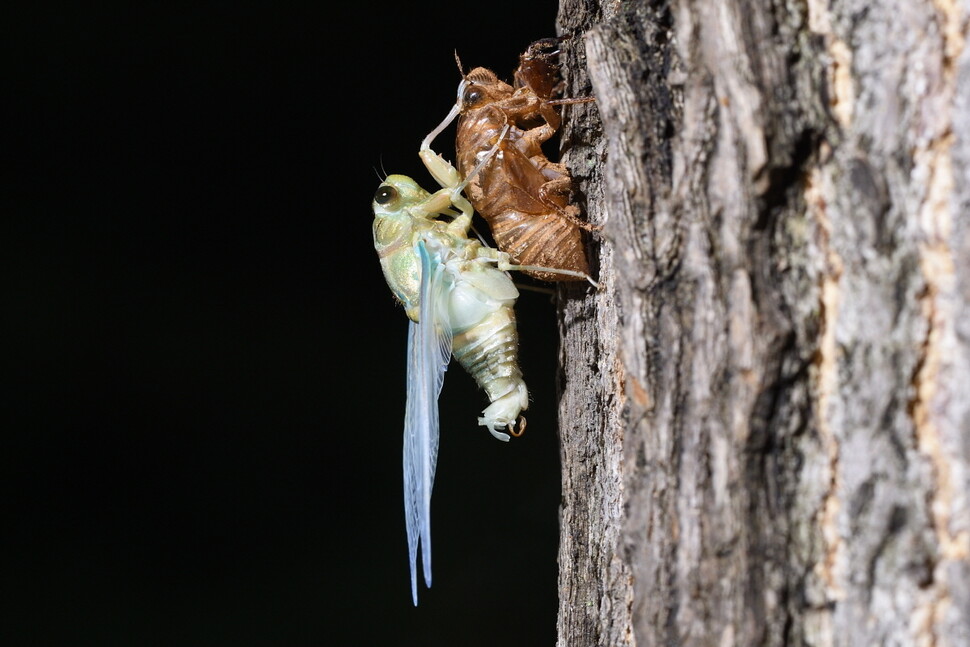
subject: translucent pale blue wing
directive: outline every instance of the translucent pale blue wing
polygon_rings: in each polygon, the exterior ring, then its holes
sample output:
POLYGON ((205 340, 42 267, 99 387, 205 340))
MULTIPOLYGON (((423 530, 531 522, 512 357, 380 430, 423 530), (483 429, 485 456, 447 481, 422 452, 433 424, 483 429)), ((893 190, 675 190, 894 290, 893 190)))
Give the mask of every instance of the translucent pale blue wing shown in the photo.
POLYGON ((430 503, 439 443, 438 399, 451 353, 450 324, 447 320, 446 293, 444 266, 432 259, 423 241, 417 245, 421 269, 419 319, 418 323, 410 322, 408 340, 407 391, 403 456, 405 509, 413 602, 417 606, 417 551, 420 544, 422 551, 422 562, 426 587, 431 585, 430 503))

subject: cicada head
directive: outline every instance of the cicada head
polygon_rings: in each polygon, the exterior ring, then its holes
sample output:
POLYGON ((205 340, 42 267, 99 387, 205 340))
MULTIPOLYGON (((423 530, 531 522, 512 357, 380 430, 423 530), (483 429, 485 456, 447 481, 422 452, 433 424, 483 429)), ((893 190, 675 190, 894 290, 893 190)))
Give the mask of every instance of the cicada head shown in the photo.
POLYGON ((412 178, 402 175, 390 175, 381 183, 373 199, 372 206, 376 220, 412 220, 411 226, 423 227, 432 225, 436 221, 443 219, 450 222, 459 213, 451 209, 451 197, 445 189, 432 194, 422 188, 412 178))
POLYGON ((376 191, 372 204, 375 216, 391 216, 404 213, 408 207, 420 203, 428 198, 429 193, 418 185, 414 180, 407 176, 401 175, 389 175, 376 191))
POLYGON ((485 105, 503 100, 511 96, 514 91, 512 87, 499 79, 490 69, 479 67, 473 69, 463 80, 459 86, 458 100, 462 113, 485 105))

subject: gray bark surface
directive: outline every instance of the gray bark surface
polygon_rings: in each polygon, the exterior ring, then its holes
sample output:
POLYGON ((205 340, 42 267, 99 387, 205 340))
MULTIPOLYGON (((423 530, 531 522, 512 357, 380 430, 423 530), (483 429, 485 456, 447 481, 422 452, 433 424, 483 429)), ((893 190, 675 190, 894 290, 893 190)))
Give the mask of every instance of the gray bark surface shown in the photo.
POLYGON ((591 237, 602 289, 560 288, 562 488, 559 645, 928 645, 970 645, 970 100, 969 3, 948 0, 808 2, 608 2, 561 0, 558 28, 566 40, 567 96, 594 95, 598 102, 567 107, 561 144, 588 219, 603 227, 591 237))

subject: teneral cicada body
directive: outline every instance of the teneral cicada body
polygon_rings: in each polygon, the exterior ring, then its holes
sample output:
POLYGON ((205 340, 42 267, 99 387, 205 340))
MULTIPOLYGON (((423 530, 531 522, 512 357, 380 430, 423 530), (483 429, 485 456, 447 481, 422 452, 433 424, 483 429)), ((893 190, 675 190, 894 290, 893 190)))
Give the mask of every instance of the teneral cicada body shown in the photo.
POLYGON ((509 254, 513 263, 566 270, 570 273, 529 270, 525 273, 546 281, 589 280, 589 268, 583 240, 583 230, 591 228, 579 218, 579 209, 570 203, 571 177, 565 165, 549 160, 541 146, 554 135, 561 122, 555 105, 572 100, 553 100, 552 96, 558 91, 559 79, 554 39, 535 42, 520 58, 520 65, 515 75, 515 87, 500 80, 491 70, 479 67, 465 75, 459 86, 457 105, 445 120, 422 144, 422 157, 430 152, 430 140, 458 115, 459 119, 456 136, 457 167, 461 175, 470 177, 466 191, 474 207, 487 222, 498 248, 509 254), (476 173, 471 172, 497 144, 498 150, 476 173))
POLYGON ((420 543, 425 584, 431 586, 430 525, 430 499, 437 457, 439 429, 437 398, 452 354, 486 392, 490 402, 477 421, 497 438, 509 441, 508 433, 519 434, 525 423, 519 414, 528 407, 528 392, 518 364, 518 338, 513 307, 519 293, 502 267, 508 266, 508 256, 468 237, 472 211, 458 189, 445 188, 431 195, 406 176, 391 175, 379 186, 372 205, 375 217, 373 227, 374 242, 387 283, 409 317, 404 457, 405 506, 413 601, 417 604, 417 551, 420 543), (462 209, 460 214, 450 209, 453 204, 462 209))

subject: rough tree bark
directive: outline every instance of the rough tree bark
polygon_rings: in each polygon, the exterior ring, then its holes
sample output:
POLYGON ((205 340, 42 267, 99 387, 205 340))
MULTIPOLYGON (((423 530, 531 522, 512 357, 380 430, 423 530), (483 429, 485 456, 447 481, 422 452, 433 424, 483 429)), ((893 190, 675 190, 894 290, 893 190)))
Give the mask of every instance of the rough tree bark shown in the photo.
POLYGON ((595 94, 598 103, 569 107, 561 145, 590 220, 603 226, 593 243, 603 288, 595 294, 576 287, 564 290, 560 314, 562 485, 559 646, 605 645, 970 645, 970 56, 967 0, 647 1, 561 0, 558 27, 567 40, 568 95, 595 94))

